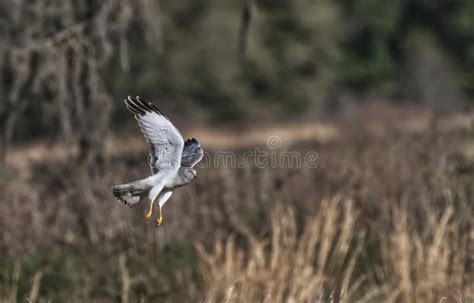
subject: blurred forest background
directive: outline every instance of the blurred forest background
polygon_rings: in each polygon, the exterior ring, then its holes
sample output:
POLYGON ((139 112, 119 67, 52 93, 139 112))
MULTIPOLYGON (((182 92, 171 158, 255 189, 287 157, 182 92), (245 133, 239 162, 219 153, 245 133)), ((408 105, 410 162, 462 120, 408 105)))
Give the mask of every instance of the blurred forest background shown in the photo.
POLYGON ((136 301, 279 302, 351 301, 372 302, 435 302, 444 298, 455 303, 474 300, 474 249, 473 210, 474 134, 472 130, 472 109, 474 97, 474 2, 469 0, 300 0, 180 1, 160 0, 0 0, 0 189, 0 302, 86 302, 136 301), (199 169, 200 179, 177 192, 165 208, 165 225, 159 229, 144 223, 141 205, 131 211, 114 202, 109 186, 144 177, 148 173, 145 142, 122 102, 127 95, 139 95, 155 103, 188 137, 196 137, 210 154, 224 150, 241 154, 258 146, 264 148, 269 135, 280 137, 286 150, 319 152, 318 168, 258 168, 253 165, 240 169, 221 167, 199 169))

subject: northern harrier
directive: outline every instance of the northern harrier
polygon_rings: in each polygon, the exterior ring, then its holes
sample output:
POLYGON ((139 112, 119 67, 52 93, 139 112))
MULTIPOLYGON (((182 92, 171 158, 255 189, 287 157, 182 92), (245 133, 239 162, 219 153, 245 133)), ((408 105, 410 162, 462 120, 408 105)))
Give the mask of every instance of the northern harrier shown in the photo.
POLYGON ((124 100, 128 109, 135 114, 135 117, 144 136, 150 147, 150 153, 149 162, 152 173, 150 177, 137 181, 121 185, 112 186, 113 193, 116 198, 127 207, 132 207, 148 196, 150 202, 148 211, 145 215, 145 220, 149 220, 152 215, 154 201, 158 197, 159 209, 159 216, 156 220, 157 227, 163 223, 162 208, 171 196, 174 189, 187 184, 193 179, 197 177, 197 172, 192 168, 203 158, 203 151, 197 140, 193 138, 185 141, 178 130, 164 114, 155 106, 151 103, 145 101, 140 97, 133 98, 129 96, 124 100))

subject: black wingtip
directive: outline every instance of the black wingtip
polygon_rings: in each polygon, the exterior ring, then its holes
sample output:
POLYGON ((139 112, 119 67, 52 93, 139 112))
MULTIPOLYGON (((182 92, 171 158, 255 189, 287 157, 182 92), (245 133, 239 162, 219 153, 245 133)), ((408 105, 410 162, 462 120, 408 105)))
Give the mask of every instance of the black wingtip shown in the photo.
POLYGON ((192 139, 188 139, 185 141, 185 145, 199 144, 199 142, 194 138, 190 138, 192 139))
POLYGON ((145 101, 142 97, 138 96, 135 97, 135 98, 129 95, 124 101, 127 106, 127 108, 133 112, 133 113, 141 115, 145 114, 147 112, 155 112, 161 115, 167 119, 168 119, 166 115, 157 108, 153 103, 145 101))
POLYGON ((128 96, 124 101, 128 109, 136 115, 141 115, 145 114, 146 110, 145 110, 137 104, 135 100, 130 96, 128 96))

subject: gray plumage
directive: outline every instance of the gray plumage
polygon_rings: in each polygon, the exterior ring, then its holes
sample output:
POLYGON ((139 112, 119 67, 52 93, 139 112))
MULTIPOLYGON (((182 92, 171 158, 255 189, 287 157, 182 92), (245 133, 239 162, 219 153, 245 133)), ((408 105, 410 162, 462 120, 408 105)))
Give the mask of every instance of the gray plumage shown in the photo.
POLYGON ((197 140, 193 138, 189 139, 185 142, 179 131, 163 113, 151 103, 145 101, 140 97, 133 98, 129 96, 125 101, 127 108, 134 113, 139 126, 150 148, 149 162, 152 173, 150 177, 137 181, 112 187, 114 196, 122 203, 126 206, 131 207, 135 205, 147 196, 150 200, 150 215, 154 200, 158 197, 160 210, 170 197, 173 189, 184 185, 188 183, 197 176, 196 171, 192 168, 203 158, 203 151, 197 140))

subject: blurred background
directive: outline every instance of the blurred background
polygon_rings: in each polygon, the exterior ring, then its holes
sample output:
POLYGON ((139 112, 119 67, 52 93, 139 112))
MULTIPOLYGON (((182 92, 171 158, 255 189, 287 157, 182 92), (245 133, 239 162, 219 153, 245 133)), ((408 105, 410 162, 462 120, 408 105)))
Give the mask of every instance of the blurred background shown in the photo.
POLYGON ((464 0, 312 0, 171 1, 167 0, 0 0, 0 266, 0 302, 184 302, 469 302, 474 300, 474 231, 473 227, 474 135, 472 127, 474 91, 474 1, 464 0), (164 209, 164 225, 159 228, 143 220, 146 204, 129 209, 115 202, 109 187, 148 176, 147 145, 122 100, 128 95, 139 95, 155 104, 181 129, 184 136, 197 138, 210 158, 221 152, 230 152, 238 159, 256 148, 274 153, 317 154, 316 165, 257 165, 252 155, 242 168, 215 163, 198 169, 199 178, 177 190, 164 209), (278 138, 278 146, 268 146, 268 138, 278 138))

